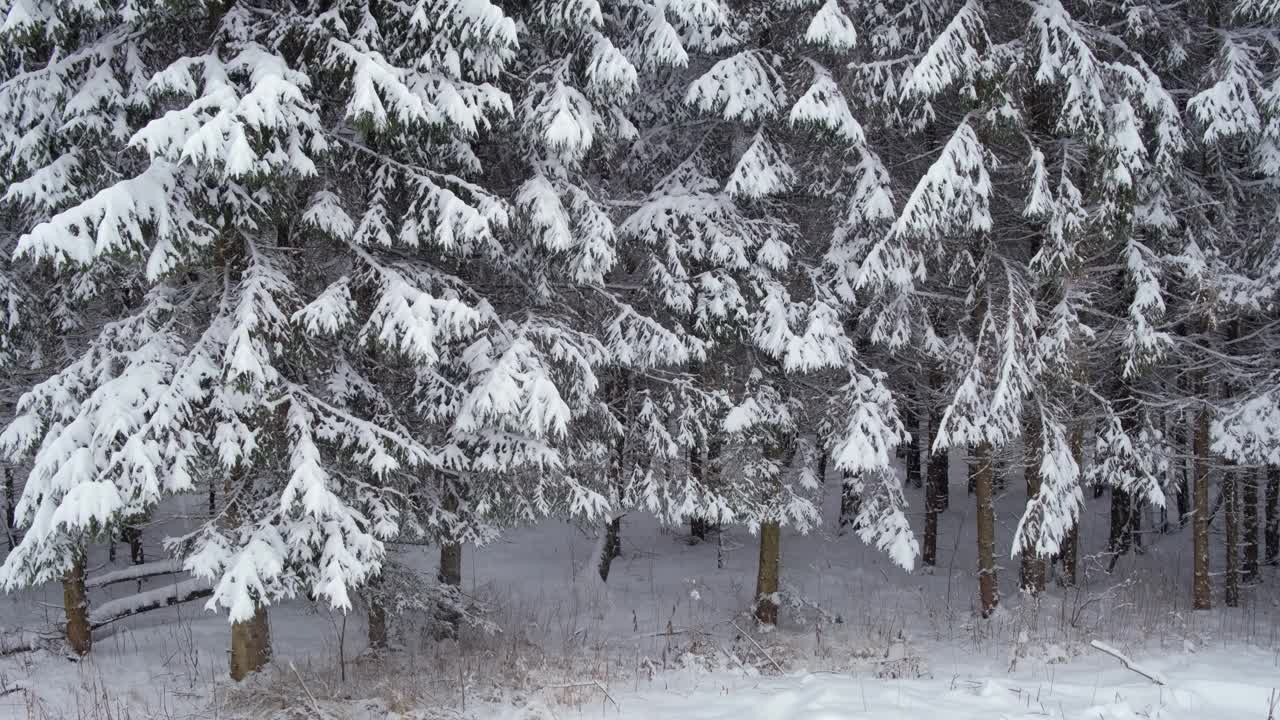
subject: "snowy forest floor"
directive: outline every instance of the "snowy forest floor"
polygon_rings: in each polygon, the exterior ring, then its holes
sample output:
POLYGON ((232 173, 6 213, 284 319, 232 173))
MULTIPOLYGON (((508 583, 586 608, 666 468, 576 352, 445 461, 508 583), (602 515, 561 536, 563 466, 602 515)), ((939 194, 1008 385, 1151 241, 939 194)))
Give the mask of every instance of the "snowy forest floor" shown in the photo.
MULTIPOLYGON (((906 573, 852 536, 833 536, 838 501, 833 490, 825 506, 828 525, 807 536, 783 536, 784 617, 776 632, 757 634, 745 613, 755 586, 756 540, 741 527, 725 530, 722 569, 717 568, 717 541, 694 544, 679 530, 664 530, 641 514, 623 520, 623 551, 607 583, 575 581, 597 543, 595 530, 557 521, 512 531, 497 543, 464 554, 464 591, 485 601, 497 632, 464 631, 460 640, 434 641, 430 629, 405 618, 391 625, 399 648, 378 658, 367 655, 363 614, 358 608, 347 617, 301 600, 270 608, 275 658, 269 670, 238 686, 227 679, 228 622, 195 602, 116 622, 79 664, 47 651, 0 657, 0 718, 119 720, 207 718, 367 718, 513 720, 584 718, 724 720, 951 720, 1057 718, 1076 720, 1269 720, 1280 680, 1280 571, 1265 567, 1260 584, 1247 586, 1240 608, 1190 611, 1190 530, 1144 534, 1144 553, 1123 558, 1106 573, 1107 497, 1087 500, 1079 588, 1064 589, 1055 582, 1038 602, 1017 594, 1017 564, 1006 551, 1021 504, 1019 483, 1012 477, 1000 502, 997 542, 1002 551, 1002 608, 987 621, 977 618, 972 501, 961 482, 953 483, 951 508, 941 519, 937 570, 906 573), (1154 683, 1089 645, 1096 640, 1116 648, 1166 684, 1154 683)), ((0 599, 0 622, 9 630, 45 631, 61 617, 60 587, 55 585, 0 599)), ((402 560, 434 574, 434 548, 398 547, 402 560)), ((133 582, 93 592, 94 603, 137 590, 133 582)), ((913 509, 922 507, 919 489, 907 489, 913 509)), ((918 534, 924 518, 912 516, 918 534)))

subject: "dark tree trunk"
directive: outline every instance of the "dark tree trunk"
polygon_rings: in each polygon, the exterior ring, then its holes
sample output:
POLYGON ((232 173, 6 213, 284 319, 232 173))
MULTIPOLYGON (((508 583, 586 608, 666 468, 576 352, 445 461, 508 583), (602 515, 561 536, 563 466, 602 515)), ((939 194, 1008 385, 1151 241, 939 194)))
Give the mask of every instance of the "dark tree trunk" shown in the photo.
MULTIPOLYGON (((944 449, 930 454, 927 466, 927 475, 925 491, 925 527, 922 554, 922 564, 927 567, 935 567, 937 559, 937 543, 938 519, 945 506, 945 489, 948 479, 948 451, 944 449)), ((932 442, 937 423, 931 423, 930 447, 932 442)))
POLYGON ((1280 513, 1280 470, 1280 466, 1269 466, 1267 470, 1268 478, 1266 493, 1266 517, 1264 534, 1265 538, 1265 562, 1269 565, 1280 563, 1280 513))
MULTIPOLYGON (((1061 550, 1062 576, 1063 586, 1072 587, 1076 586, 1078 579, 1079 533, 1080 518, 1077 518, 1068 532, 1061 550)), ((1071 437, 1071 446, 1073 457, 1079 469, 1079 474, 1082 478, 1085 474, 1084 459, 1084 431, 1082 426, 1077 426, 1073 431, 1071 437)))
POLYGON ((1108 552, 1111 556, 1108 566, 1108 572, 1113 571, 1116 564, 1121 556, 1129 551, 1132 529, 1130 518, 1131 504, 1129 492, 1114 486, 1111 490, 1109 534, 1108 541, 1108 552))
POLYGON ((992 451, 990 445, 983 443, 976 448, 971 475, 974 483, 977 509, 977 532, 979 591, 982 618, 989 617, 998 605, 999 599, 998 582, 994 548, 993 469, 991 459, 992 451))
POLYGON ((1223 473, 1223 482, 1222 491, 1225 496, 1225 557, 1224 602, 1227 607, 1239 607, 1239 582, 1240 578, 1239 553, 1238 469, 1231 468, 1223 473))
POLYGON ((376 651, 385 649, 388 645, 387 624, 387 615, 381 592, 382 587, 381 576, 372 579, 369 584, 368 603, 368 644, 369 648, 376 651))
POLYGON ((15 547, 18 541, 18 530, 16 526, 16 493, 14 471, 12 467, 6 465, 4 472, 5 516, 8 547, 11 551, 15 547))
POLYGON ((147 512, 128 519, 124 525, 122 531, 123 538, 129 544, 131 564, 140 565, 145 563, 145 552, 143 544, 143 526, 150 520, 147 512))
MULTIPOLYGON (((1023 443, 1024 447, 1024 471, 1028 502, 1035 500, 1039 496, 1041 485, 1040 469, 1041 455, 1041 425, 1039 416, 1033 411, 1027 413, 1027 419, 1024 423, 1023 443)), ((1021 549, 1020 586, 1023 592, 1033 595, 1037 595, 1044 591, 1046 578, 1045 560, 1036 553, 1036 537, 1029 537, 1021 549)), ((1041 531, 1037 529, 1033 534, 1037 534, 1041 531)))
POLYGON ((853 475, 848 472, 843 472, 842 479, 840 512, 838 522, 839 534, 843 534, 847 529, 858 530, 858 525, 857 517, 860 511, 861 503, 861 497, 852 486, 853 475))
POLYGON ((1242 543, 1243 560, 1242 571, 1242 581, 1249 583, 1256 582, 1259 576, 1259 553, 1258 532, 1259 528, 1258 497, 1259 481, 1263 471, 1250 469, 1242 471, 1242 500, 1243 504, 1242 525, 1243 538, 1242 543))
POLYGON ((621 553, 620 527, 621 517, 616 517, 609 522, 606 527, 606 536, 599 561, 598 571, 602 581, 607 582, 610 573, 612 562, 615 558, 619 557, 621 553))
POLYGON ((1211 586, 1209 570, 1209 486, 1210 479, 1209 464, 1209 417, 1207 409, 1197 413, 1194 434, 1194 465, 1193 556, 1194 567, 1193 580, 1193 609, 1206 610, 1211 608, 1211 586))
MULTIPOLYGON (((690 474, 701 483, 705 484, 704 468, 700 446, 695 442, 689 451, 690 474)), ((708 528, 708 523, 705 517, 695 515, 689 518, 690 530, 690 535, 692 539, 700 542, 706 539, 708 528)))
POLYGON ((913 397, 908 396, 903 403, 903 414, 902 418, 910 437, 905 450, 905 468, 906 480, 909 485, 916 488, 922 487, 922 481, 920 447, 920 423, 916 411, 913 397))
MULTIPOLYGON (((927 451, 928 465, 927 471, 934 480, 938 501, 937 505, 939 514, 949 509, 949 466, 950 454, 948 448, 934 451, 933 444, 936 440, 946 407, 946 403, 939 399, 931 406, 928 422, 929 427, 927 451)), ((934 372, 929 379, 934 397, 941 398, 945 383, 942 373, 934 372)))
POLYGON ((462 579, 462 544, 455 542, 443 542, 440 548, 438 579, 441 584, 460 587, 462 579))

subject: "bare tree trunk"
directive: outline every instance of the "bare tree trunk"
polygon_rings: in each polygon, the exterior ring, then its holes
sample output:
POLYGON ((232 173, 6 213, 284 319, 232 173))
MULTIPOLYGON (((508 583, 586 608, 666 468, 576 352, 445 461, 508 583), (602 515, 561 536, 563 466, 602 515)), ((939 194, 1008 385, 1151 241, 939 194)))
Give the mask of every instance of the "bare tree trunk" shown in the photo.
MULTIPOLYGON (((1062 575, 1062 583, 1068 587, 1075 587, 1078 581, 1079 529, 1080 520, 1078 517, 1068 532, 1061 549, 1062 575)), ((1082 425, 1078 425, 1073 429, 1070 441, 1073 457, 1079 470, 1079 476, 1083 477, 1085 473, 1084 460, 1084 429, 1082 425)))
MULTIPOLYGON (((1041 445, 1041 425, 1039 416, 1033 411, 1029 411, 1025 422, 1023 435, 1026 490, 1029 503, 1037 498, 1041 487, 1040 466, 1042 450, 1041 445)), ((1035 537, 1028 537, 1021 550, 1020 586, 1023 592, 1033 595, 1037 595, 1044 591, 1046 579, 1045 561, 1037 554, 1035 537)))
POLYGON ((1225 538, 1225 575, 1224 602, 1227 607, 1239 607, 1239 582, 1240 578, 1239 557, 1239 523, 1237 479, 1238 469, 1232 468, 1224 472, 1222 491, 1225 495, 1225 523, 1226 527, 1225 538))
POLYGON ((615 558, 619 557, 621 553, 620 527, 621 517, 615 517, 606 525, 606 535, 598 565, 598 571, 602 581, 607 582, 610 573, 612 562, 615 558))
POLYGON ((1208 409, 1197 412, 1193 441, 1194 449, 1194 474, 1193 559, 1194 563, 1193 586, 1193 609, 1210 609, 1212 604, 1209 568, 1209 422, 1208 409))
POLYGON ((938 513, 945 512, 949 507, 949 475, 950 455, 949 450, 944 449, 939 452, 933 452, 933 444, 937 437, 946 407, 946 402, 940 399, 945 386, 944 376, 936 371, 931 373, 930 384, 935 400, 931 407, 928 419, 929 429, 927 450, 928 470, 935 483, 938 513))
POLYGON ((1259 484, 1263 471, 1250 469, 1243 471, 1242 501, 1244 506, 1242 526, 1243 534, 1242 548, 1243 554, 1242 578, 1245 583, 1256 582, 1259 576, 1259 553, 1258 532, 1259 528, 1258 497, 1259 484))
POLYGON ((372 578, 368 587, 368 647, 374 651, 386 649, 388 643, 387 626, 387 614, 381 593, 382 585, 381 576, 372 578))
MULTIPOLYGON (((756 593, 755 616, 759 623, 772 626, 777 624, 779 608, 777 593, 779 589, 780 561, 780 523, 774 519, 762 523, 760 529, 759 554, 756 593)), ((780 461, 774 482, 781 484, 781 477, 787 467, 791 466, 795 453, 795 445, 791 438, 785 441, 778 441, 767 448, 766 454, 772 461, 780 461)))
POLYGON ((442 542, 440 549, 438 579, 441 584, 457 587, 461 587, 462 575, 462 547, 460 543, 454 542, 442 542))
POLYGON ((1129 512, 1130 524, 1128 532, 1131 549, 1137 554, 1143 554, 1142 533, 1142 519, 1146 511, 1145 500, 1140 496, 1130 493, 1130 508, 1129 512))
POLYGON ((905 471, 907 484, 916 488, 922 487, 922 481, 920 447, 920 424, 914 403, 915 398, 909 395, 904 398, 902 418, 910 437, 905 450, 905 471))
POLYGON ((1111 556, 1108 566, 1108 572, 1112 572, 1120 557, 1129 551, 1132 537, 1132 525, 1130 515, 1132 511, 1132 502, 1128 492, 1118 487, 1111 487, 1109 536, 1108 541, 1108 551, 1111 556))
POLYGON ((123 526, 122 533, 124 539, 129 545, 131 563, 135 565, 145 564, 145 552, 143 544, 143 527, 150 519, 148 513, 141 513, 128 519, 123 526))
POLYGON ((989 617, 998 605, 999 599, 998 581, 994 555, 994 527, 992 450, 989 444, 983 442, 976 447, 972 475, 977 507, 977 532, 979 588, 982 617, 989 617))
POLYGON ((64 608, 66 620, 66 641, 70 650, 77 655, 84 656, 90 652, 92 644, 91 628, 89 622, 88 602, 85 584, 86 562, 83 546, 78 545, 72 552, 72 565, 63 575, 64 608))
POLYGON ((779 587, 780 557, 780 525, 776 522, 765 522, 760 526, 759 559, 756 592, 755 617, 763 625, 777 625, 779 606, 776 594, 779 587))
MULTIPOLYGON (((1182 458, 1179 462, 1178 497, 1177 502, 1179 527, 1185 527, 1192 513, 1192 492, 1190 480, 1191 473, 1188 468, 1189 461, 1182 458)), ((1190 445, 1184 440, 1180 445, 1184 450, 1190 445)), ((1185 438, 1185 433, 1181 436, 1185 438)))
POLYGON ((11 466, 4 466, 4 482, 6 533, 9 550, 13 550, 17 543, 17 531, 15 514, 16 506, 16 493, 14 471, 11 466))
POLYGON ((841 502, 838 523, 840 536, 844 534, 847 527, 856 531, 858 527, 857 517, 860 511, 861 503, 861 498, 851 486, 852 474, 846 471, 842 473, 841 502))
MULTIPOLYGON (((705 484, 706 479, 704 475, 705 471, 700 445, 696 442, 690 447, 689 454, 690 474, 701 483, 705 484)), ((708 523, 705 517, 692 515, 689 519, 691 538, 696 541, 705 541, 708 529, 708 523)))
POLYGON ((1266 517, 1264 534, 1265 538, 1265 562, 1269 565, 1280 563, 1280 513, 1280 470, 1280 466, 1271 466, 1267 467, 1268 479, 1266 494, 1266 517))
MULTIPOLYGON (((606 537, 598 563, 598 571, 602 581, 607 582, 613 560, 621 556, 621 514, 611 518, 605 529, 606 537)), ((615 439, 608 470, 615 495, 619 504, 622 500, 623 486, 623 477, 627 458, 626 435, 625 430, 623 435, 615 439)), ((629 422, 630 388, 629 378, 618 381, 613 391, 624 407, 622 415, 624 427, 629 422)))
POLYGON ((264 606, 256 603, 254 615, 247 621, 232 623, 231 640, 230 675, 233 680, 240 681, 265 666, 271 659, 271 643, 267 611, 264 606))
MULTIPOLYGON (((944 507, 944 488, 947 483, 948 459, 948 451, 944 449, 938 452, 930 454, 927 466, 927 475, 925 491, 925 520, 924 541, 922 551, 922 564, 927 567, 935 567, 937 559, 937 544, 938 518, 944 507)), ((930 448, 937 426, 937 415, 930 424, 931 436, 928 441, 930 448)))

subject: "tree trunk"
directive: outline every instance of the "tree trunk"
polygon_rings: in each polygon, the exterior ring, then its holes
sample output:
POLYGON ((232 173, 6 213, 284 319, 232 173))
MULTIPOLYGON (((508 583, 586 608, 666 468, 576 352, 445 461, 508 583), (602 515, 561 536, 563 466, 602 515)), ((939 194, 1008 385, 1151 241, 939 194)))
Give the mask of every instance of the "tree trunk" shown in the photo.
MULTIPOLYGON (((949 507, 949 466, 950 454, 948 449, 933 452, 933 444, 936 440, 946 407, 946 403, 940 400, 932 404, 928 420, 929 427, 927 448, 928 472, 935 483, 938 513, 945 512, 949 507)), ((930 383, 934 395, 941 397, 945 384, 944 376, 939 372, 931 373, 930 383)))
POLYGON ((1280 470, 1280 466, 1271 466, 1267 468, 1268 476, 1266 495, 1266 521, 1264 534, 1265 538, 1265 562, 1269 565, 1280 563, 1280 513, 1280 470))
POLYGON ((609 522, 606 527, 606 537, 599 560, 598 571, 602 581, 607 582, 613 560, 620 556, 620 529, 621 517, 616 517, 609 522))
MULTIPOLYGON (((948 450, 943 450, 930 454, 927 466, 927 475, 925 491, 925 519, 924 542, 922 550, 922 564, 927 567, 935 567, 937 559, 937 537, 938 519, 945 506, 945 488, 947 481, 948 450)), ((930 423, 931 434, 937 427, 937 423, 930 423)), ((934 436, 930 436, 930 447, 934 436)))
POLYGON ((462 580, 462 547, 460 543, 447 541, 441 543, 438 576, 438 580, 442 584, 460 588, 462 580))
POLYGON ((982 618, 989 617, 998 605, 999 599, 998 581, 994 550, 994 528, 992 448, 985 442, 976 447, 972 475, 977 507, 977 532, 979 588, 982 618))
MULTIPOLYGON (((1062 577, 1063 585, 1067 587, 1075 587, 1078 581, 1079 532, 1080 518, 1078 517, 1068 532, 1061 549, 1062 577)), ((1070 440, 1073 457, 1079 470, 1079 476, 1083 477, 1085 473, 1084 460, 1084 431, 1083 426, 1077 426, 1072 432, 1070 440)))
POLYGON ((914 398, 908 395, 903 404, 903 413, 902 418, 910 437, 905 450, 905 471, 907 484, 916 488, 922 487, 921 459, 920 454, 920 424, 914 404, 914 398))
POLYGON ((853 475, 848 472, 842 472, 842 479, 840 513, 838 523, 840 536, 844 534, 847 527, 856 531, 858 527, 857 517, 860 511, 861 498, 851 485, 853 475))
MULTIPOLYGON (((249 620, 233 623, 231 628, 230 677, 237 682, 262 668, 270 659, 272 653, 267 612, 266 607, 255 601, 254 614, 249 620)), ((252 481, 238 466, 229 472, 224 482, 224 500, 227 504, 223 516, 223 521, 228 528, 238 528, 242 522, 240 500, 233 498, 250 496, 252 481)))
POLYGON ((776 594, 779 586, 780 556, 780 525, 776 522, 765 522, 760 526, 759 559, 756 592, 755 617, 763 625, 777 625, 779 607, 776 594))
POLYGON ((128 543, 130 551, 130 560, 133 565, 140 565, 145 563, 145 552, 143 544, 143 525, 149 520, 148 513, 141 513, 125 521, 122 531, 123 539, 128 543))
POLYGON ((1242 575, 1243 581, 1249 583, 1257 581, 1259 574, 1259 553, 1258 532, 1259 528, 1258 499, 1259 483, 1263 470, 1244 470, 1242 477, 1243 484, 1242 493, 1243 510, 1242 523, 1243 536, 1242 545, 1243 558, 1242 575))
MULTIPOLYGON (((1041 425, 1039 416, 1033 412, 1028 412, 1024 427, 1023 439, 1024 449, 1024 470, 1028 503, 1038 498, 1041 487, 1040 466, 1042 450, 1041 445, 1041 425)), ((1044 591, 1046 578, 1045 560, 1037 554, 1035 537, 1028 537, 1021 550, 1020 586, 1022 591, 1036 596, 1044 591)))
POLYGON ((1130 493, 1129 517, 1130 521, 1128 533, 1130 548, 1139 555, 1143 554, 1142 533, 1142 519, 1146 511, 1146 504, 1144 498, 1130 493))
POLYGON ((4 482, 6 533, 9 550, 13 550, 17 543, 17 531, 15 514, 16 504, 16 491, 13 467, 7 466, 4 469, 4 482))
MULTIPOLYGON (((696 442, 690 447, 689 454, 690 474, 705 486, 704 468, 700 445, 696 442)), ((691 539, 700 542, 706 539, 708 528, 708 523, 705 517, 695 515, 689 518, 691 539)))
POLYGON ((1193 609, 1206 610, 1211 608, 1211 588, 1209 570, 1209 418, 1207 410, 1201 410, 1196 417, 1193 442, 1194 470, 1193 551, 1194 572, 1193 577, 1193 609))
MULTIPOLYGON (((1178 497, 1177 502, 1179 527, 1185 527, 1191 516, 1192 499, 1190 479, 1191 473, 1188 469, 1188 462, 1185 458, 1179 461, 1178 497)), ((1186 448, 1188 443, 1182 442, 1179 447, 1186 448)))
POLYGON ((1132 511, 1132 504, 1130 494, 1126 491, 1118 487, 1112 487, 1111 492, 1109 537, 1108 542, 1108 551, 1111 556, 1108 566, 1108 573, 1113 570, 1120 557, 1129 551, 1132 538, 1132 523, 1130 515, 1132 511))
POLYGON ((381 594, 381 577, 375 577, 369 582, 368 605, 368 645, 371 650, 384 650, 387 646, 387 615, 381 594))
POLYGON ((1239 521, 1237 480, 1238 470, 1233 467, 1224 472, 1222 491, 1225 495, 1225 523, 1226 527, 1225 538, 1225 575, 1224 602, 1227 607, 1239 607, 1239 582, 1240 578, 1239 557, 1239 521))
MULTIPOLYGON (((606 528, 606 537, 598 563, 598 571, 602 581, 607 582, 613 560, 621 556, 621 513, 611 519, 606 528)), ((615 512, 621 512, 617 506, 622 503, 623 483, 623 476, 627 456, 626 437, 625 433, 615 439, 609 471, 616 501, 615 512)), ((629 406, 629 382, 624 382, 616 392, 621 394, 622 402, 629 406)))
POLYGON ((83 548, 78 546, 72 552, 72 565, 63 575, 64 608, 66 620, 66 641, 70 650, 77 655, 84 656, 90 652, 92 643, 91 628, 89 622, 88 602, 85 584, 86 562, 83 548))
POLYGON ((269 662, 271 655, 271 643, 267 611, 265 607, 256 603, 254 615, 247 621, 232 623, 231 638, 230 675, 233 680, 239 681, 262 668, 269 662))

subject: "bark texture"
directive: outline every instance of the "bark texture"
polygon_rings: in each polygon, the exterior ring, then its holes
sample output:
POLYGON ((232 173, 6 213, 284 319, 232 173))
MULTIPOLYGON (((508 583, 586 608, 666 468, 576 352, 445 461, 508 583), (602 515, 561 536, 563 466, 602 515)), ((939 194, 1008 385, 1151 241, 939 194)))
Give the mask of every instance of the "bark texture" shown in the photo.
POLYGON ((972 475, 977 507, 977 532, 979 595, 982 617, 989 617, 998 605, 999 597, 997 571, 995 565, 994 540, 993 477, 992 452, 989 444, 983 443, 976 447, 972 475))
POLYGON ((780 525, 776 522, 766 522, 761 525, 759 543, 759 560, 756 591, 755 617, 763 625, 777 625, 779 607, 776 596, 779 586, 780 558, 780 525))
POLYGON ((271 644, 268 617, 266 608, 256 604, 254 615, 247 621, 233 623, 231 633, 231 648, 230 675, 233 680, 240 681, 262 668, 271 660, 271 644))
POLYGON ((1224 602, 1227 607, 1239 607, 1239 584, 1240 578, 1239 555, 1239 524, 1238 469, 1232 468, 1224 473, 1222 491, 1225 495, 1225 557, 1224 602))
MULTIPOLYGON (((929 456, 925 492, 925 525, 922 552, 922 564, 927 567, 935 567, 937 559, 937 536, 939 516, 945 507, 945 487, 947 480, 948 451, 944 449, 929 456)), ((931 429, 938 426, 931 425, 931 429)))
POLYGON ((1268 478, 1265 503, 1267 508, 1264 534, 1265 538, 1265 562, 1269 565, 1280 563, 1280 513, 1280 470, 1280 466, 1269 466, 1267 470, 1268 478))
POLYGON ((70 651, 79 656, 87 655, 91 651, 92 641, 87 594, 85 586, 86 563, 83 549, 77 548, 73 553, 72 566, 64 573, 63 580, 64 608, 66 621, 66 642, 70 651))
POLYGON ((1209 426, 1208 410, 1201 410, 1196 417, 1193 442, 1193 472, 1195 485, 1193 503, 1193 593, 1192 604, 1194 609, 1210 609, 1212 605, 1209 569, 1209 426))
MULTIPOLYGON (((1039 497, 1041 485, 1040 469, 1041 455, 1041 430, 1039 417, 1031 411, 1024 425, 1023 439, 1024 447, 1024 470, 1028 503, 1039 497)), ((1020 586, 1023 592, 1038 595, 1045 590, 1046 567, 1044 559, 1037 555, 1035 537, 1029 537, 1021 549, 1020 586)))
MULTIPOLYGON (((1079 548, 1079 532, 1080 520, 1078 516, 1067 534, 1060 552, 1062 576, 1062 585, 1069 587, 1075 587, 1078 581, 1077 575, 1079 548)), ((1077 426, 1072 432, 1070 441, 1073 457, 1079 469, 1080 477, 1084 477, 1085 472, 1084 459, 1084 430, 1082 426, 1077 426)))
POLYGON ((371 591, 368 597, 368 627, 367 636, 369 648, 375 650, 381 650, 387 648, 387 613, 381 597, 381 578, 375 578, 368 584, 371 591))
POLYGON ((1250 469, 1243 471, 1241 478, 1241 498, 1243 506, 1242 521, 1242 581, 1251 583, 1258 579, 1260 564, 1258 534, 1259 528, 1258 493, 1262 472, 1250 469))

